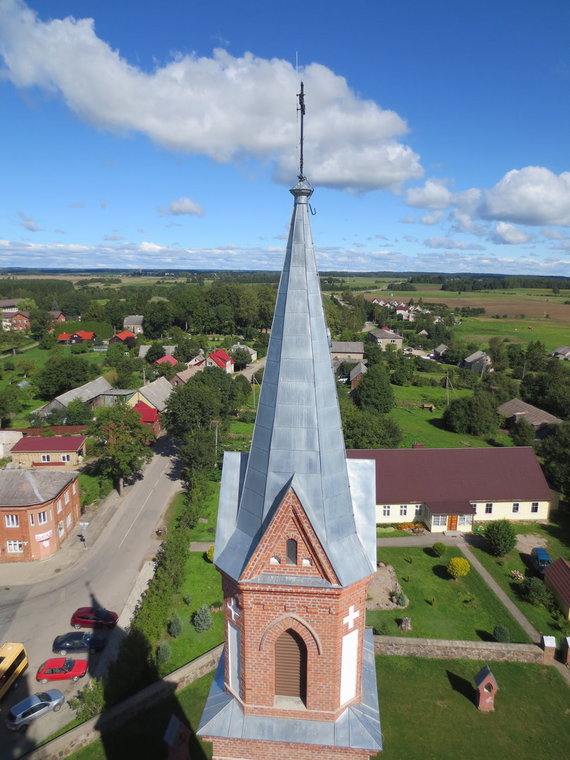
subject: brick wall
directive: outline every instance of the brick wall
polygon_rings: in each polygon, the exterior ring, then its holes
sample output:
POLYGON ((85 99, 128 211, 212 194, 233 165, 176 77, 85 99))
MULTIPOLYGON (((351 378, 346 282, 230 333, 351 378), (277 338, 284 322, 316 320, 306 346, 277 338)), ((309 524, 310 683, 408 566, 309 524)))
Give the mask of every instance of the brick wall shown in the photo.
POLYGON ((275 743, 264 741, 216 739, 212 760, 327 760, 368 760, 370 753, 365 750, 345 748, 330 747, 292 743, 275 743))

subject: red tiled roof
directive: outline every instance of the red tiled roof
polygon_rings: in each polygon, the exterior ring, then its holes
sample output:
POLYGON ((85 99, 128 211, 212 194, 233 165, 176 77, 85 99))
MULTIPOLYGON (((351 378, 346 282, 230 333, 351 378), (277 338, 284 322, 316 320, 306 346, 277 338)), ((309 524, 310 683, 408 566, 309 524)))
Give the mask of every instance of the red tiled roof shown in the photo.
POLYGON ((158 410, 151 407, 141 401, 140 401, 135 404, 133 408, 139 414, 141 422, 146 423, 154 423, 158 419, 159 415, 158 410))
POLYGON ((124 330, 118 333, 117 333, 115 337, 118 338, 123 341, 130 338, 136 338, 136 335, 132 332, 128 330, 124 330))
POLYGON ((373 459, 376 463, 376 504, 454 501, 462 502, 496 501, 551 500, 551 493, 532 447, 505 447, 501 448, 432 449, 405 449, 347 450, 347 457, 355 459, 373 459))
POLYGON ((544 574, 544 578, 547 585, 560 596, 564 603, 570 605, 570 564, 565 558, 559 558, 546 568, 544 574))
POLYGON ((158 364, 163 364, 167 363, 171 366, 176 366, 174 365, 178 364, 178 360, 170 354, 166 354, 166 355, 160 358, 153 363, 158 364))
POLYGON ((86 436, 61 436, 57 437, 39 436, 25 436, 17 442, 10 452, 19 452, 35 453, 40 452, 74 452, 80 450, 84 445, 86 440, 86 436))
POLYGON ((57 340, 67 340, 71 339, 72 335, 69 333, 62 333, 57 336, 57 340))
POLYGON ((92 340, 95 336, 95 332, 91 331, 78 331, 74 334, 81 338, 81 340, 92 340))

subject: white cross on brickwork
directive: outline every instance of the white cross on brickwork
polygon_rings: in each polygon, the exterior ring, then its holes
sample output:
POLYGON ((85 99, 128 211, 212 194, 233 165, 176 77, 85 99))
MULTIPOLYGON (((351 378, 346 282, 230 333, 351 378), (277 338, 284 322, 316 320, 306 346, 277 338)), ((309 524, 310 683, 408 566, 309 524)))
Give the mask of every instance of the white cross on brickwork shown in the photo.
POLYGON ((230 611, 230 613, 232 617, 232 621, 235 621, 236 617, 239 617, 239 613, 237 604, 236 600, 233 596, 228 603, 228 607, 230 611))
POLYGON ((343 623, 348 625, 351 630, 354 626, 354 621, 360 616, 360 612, 355 610, 353 604, 349 608, 349 612, 347 616, 343 619, 343 623))

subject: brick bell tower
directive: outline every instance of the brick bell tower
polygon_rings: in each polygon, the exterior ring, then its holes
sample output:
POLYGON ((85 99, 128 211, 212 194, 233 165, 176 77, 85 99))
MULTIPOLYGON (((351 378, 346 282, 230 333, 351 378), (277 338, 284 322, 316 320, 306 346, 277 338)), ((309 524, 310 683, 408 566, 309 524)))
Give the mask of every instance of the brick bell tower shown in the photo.
POLYGON ((376 567, 375 524, 375 466, 370 460, 347 460, 311 232, 308 204, 313 191, 303 174, 302 147, 304 104, 301 84, 301 171, 293 193, 294 205, 285 260, 279 286, 267 358, 250 454, 230 452, 224 456, 214 561, 222 576, 225 614, 225 647, 197 734, 213 742, 213 760, 237 759, 262 760, 364 760, 382 749, 372 634, 365 627, 366 589, 376 567))

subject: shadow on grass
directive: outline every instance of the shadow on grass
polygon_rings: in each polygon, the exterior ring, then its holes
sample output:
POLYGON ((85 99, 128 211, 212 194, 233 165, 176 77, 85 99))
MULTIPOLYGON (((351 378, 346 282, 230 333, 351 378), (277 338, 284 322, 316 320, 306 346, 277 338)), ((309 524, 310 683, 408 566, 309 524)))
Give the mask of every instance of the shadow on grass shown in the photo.
POLYGON ((445 580, 449 580, 452 578, 449 574, 445 565, 433 565, 432 572, 439 578, 445 580))
POLYGON ((473 685, 466 679, 446 669, 446 674, 449 682, 452 689, 460 694, 473 704, 476 705, 476 691, 473 685))
POLYGON ((495 642, 496 640, 492 634, 487 631, 480 629, 476 629, 475 633, 476 633, 479 638, 483 641, 488 642, 495 642))

